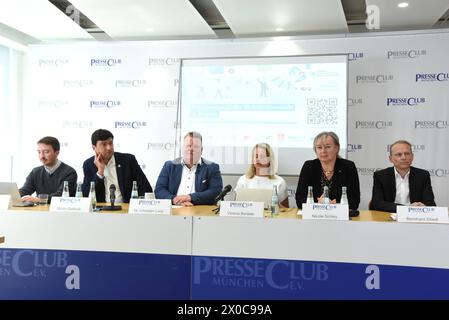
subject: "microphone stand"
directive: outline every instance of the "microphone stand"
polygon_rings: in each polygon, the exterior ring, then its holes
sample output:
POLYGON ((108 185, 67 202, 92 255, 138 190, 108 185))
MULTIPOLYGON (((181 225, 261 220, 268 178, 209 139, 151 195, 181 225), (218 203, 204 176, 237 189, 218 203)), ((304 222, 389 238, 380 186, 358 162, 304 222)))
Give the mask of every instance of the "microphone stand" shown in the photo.
POLYGON ((115 197, 111 197, 110 201, 111 203, 111 205, 109 206, 105 206, 101 207, 101 210, 104 211, 117 211, 122 210, 122 206, 118 205, 119 206, 114 205, 115 199, 115 197))
MULTIPOLYGON (((220 212, 220 205, 218 205, 217 208, 216 208, 211 211, 215 214, 219 214, 220 212)), ((217 203, 221 202, 224 198, 224 195, 218 199, 216 203, 217 203)))

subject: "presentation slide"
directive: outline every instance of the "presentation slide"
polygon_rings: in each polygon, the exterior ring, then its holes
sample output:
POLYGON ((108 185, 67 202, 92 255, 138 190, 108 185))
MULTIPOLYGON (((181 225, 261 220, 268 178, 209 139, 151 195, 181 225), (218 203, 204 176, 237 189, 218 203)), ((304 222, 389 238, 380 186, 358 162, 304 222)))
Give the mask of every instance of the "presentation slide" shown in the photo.
POLYGON ((251 149, 256 143, 267 142, 273 147, 279 163, 279 175, 298 175, 303 161, 315 158, 312 146, 313 138, 322 131, 334 131, 339 136, 341 148, 340 155, 346 158, 347 132, 347 55, 322 55, 314 56, 267 57, 212 59, 186 59, 181 62, 181 88, 180 111, 181 134, 191 131, 199 131, 203 136, 204 147, 203 156, 220 164, 223 174, 244 174, 251 159, 251 149))

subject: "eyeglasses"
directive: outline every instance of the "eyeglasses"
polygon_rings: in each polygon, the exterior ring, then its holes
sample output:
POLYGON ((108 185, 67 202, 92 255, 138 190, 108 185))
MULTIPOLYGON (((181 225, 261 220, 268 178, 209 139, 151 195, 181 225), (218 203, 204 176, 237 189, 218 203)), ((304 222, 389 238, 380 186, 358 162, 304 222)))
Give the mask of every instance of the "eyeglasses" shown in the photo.
POLYGON ((404 155, 405 157, 409 157, 413 154, 409 152, 405 152, 403 153, 396 153, 392 155, 395 157, 399 157, 399 158, 403 156, 404 155))

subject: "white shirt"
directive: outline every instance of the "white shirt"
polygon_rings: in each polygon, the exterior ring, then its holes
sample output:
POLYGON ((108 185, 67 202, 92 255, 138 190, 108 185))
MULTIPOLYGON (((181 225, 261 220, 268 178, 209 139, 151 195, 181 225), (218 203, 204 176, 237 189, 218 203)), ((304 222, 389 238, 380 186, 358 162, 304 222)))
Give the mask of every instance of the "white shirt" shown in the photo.
POLYGON ((121 203, 123 202, 123 198, 119 187, 115 162, 115 156, 113 155, 107 164, 104 171, 104 176, 105 182, 104 180, 105 188, 105 200, 108 202, 110 198, 110 194, 109 189, 113 183, 116 187, 115 195, 116 197, 115 203, 121 203))
POLYGON ((184 160, 182 158, 181 162, 183 166, 181 181, 178 189, 177 196, 182 195, 187 195, 195 192, 195 184, 196 172, 197 168, 201 163, 201 159, 199 159, 198 163, 194 165, 189 169, 185 164, 184 160))
POLYGON ((406 205, 410 204, 409 183, 409 176, 410 172, 409 170, 403 179, 398 172, 395 167, 394 169, 395 173, 396 193, 395 199, 395 203, 406 205))
POLYGON ((47 173, 51 175, 52 174, 60 167, 61 163, 61 162, 58 158, 54 166, 53 167, 49 167, 45 166, 44 167, 47 172, 47 173))
POLYGON ((269 179, 269 177, 261 176, 255 176, 250 179, 244 175, 239 178, 235 189, 245 188, 266 189, 273 189, 274 184, 276 186, 278 191, 279 201, 280 202, 284 201, 288 196, 287 191, 287 186, 285 181, 282 177, 275 175, 275 179, 269 179))

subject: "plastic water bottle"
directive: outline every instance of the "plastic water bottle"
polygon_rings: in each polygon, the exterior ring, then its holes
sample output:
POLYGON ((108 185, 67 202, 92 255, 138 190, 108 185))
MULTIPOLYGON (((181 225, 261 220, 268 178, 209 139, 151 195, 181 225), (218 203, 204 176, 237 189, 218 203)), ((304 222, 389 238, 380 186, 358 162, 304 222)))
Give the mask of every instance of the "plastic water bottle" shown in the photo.
POLYGON ((90 185, 89 197, 91 200, 92 210, 95 210, 96 208, 97 201, 96 199, 95 182, 91 180, 90 185))
POLYGON ((271 216, 274 216, 279 215, 279 199, 278 195, 277 188, 276 186, 273 186, 273 189, 271 203, 270 209, 271 207, 271 216))
POLYGON ((68 181, 64 181, 63 188, 62 198, 63 197, 70 197, 69 190, 69 186, 68 181))
POLYGON ((138 197, 138 193, 137 182, 135 181, 133 181, 133 184, 131 196, 132 199, 137 199, 138 197))
POLYGON ((81 198, 83 197, 82 188, 82 184, 83 183, 79 182, 77 184, 76 195, 74 196, 81 198))
POLYGON ((313 188, 312 186, 308 186, 308 190, 306 203, 308 204, 312 204, 314 203, 313 188))
POLYGON ((324 186, 323 191, 323 203, 326 204, 330 204, 329 191, 329 190, 328 186, 324 186))
POLYGON ((348 203, 347 192, 347 188, 346 186, 342 186, 342 194, 341 198, 340 203, 341 204, 347 205, 348 203))

